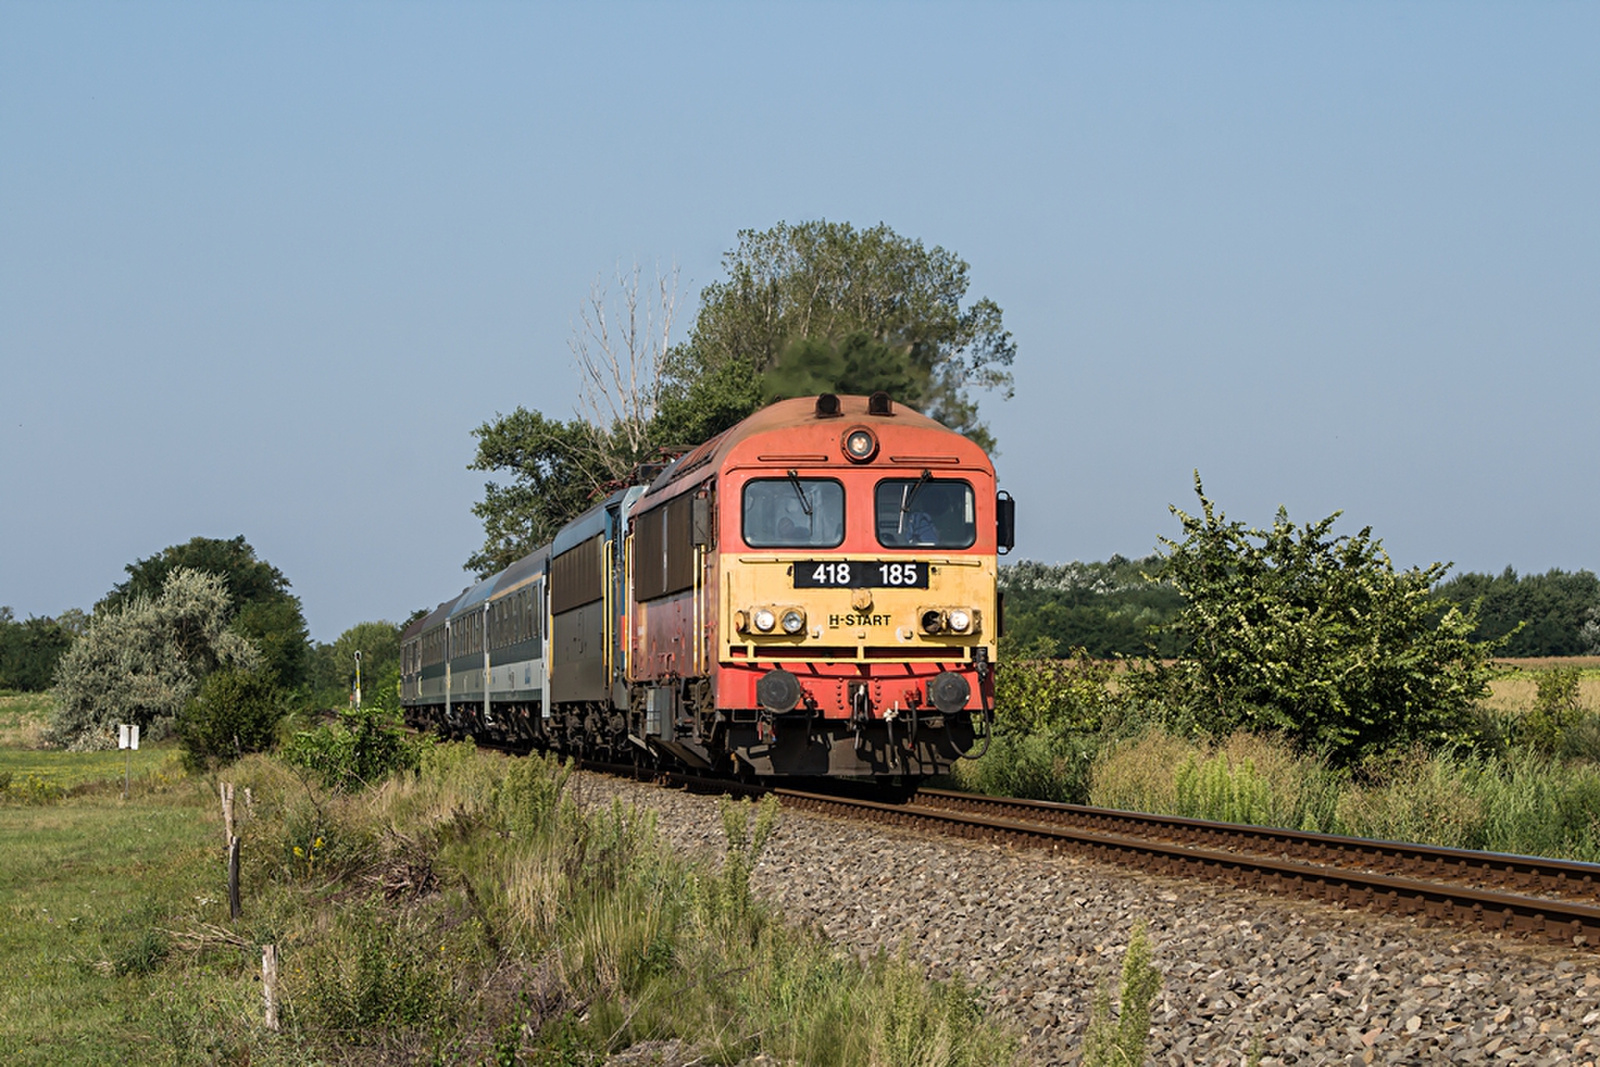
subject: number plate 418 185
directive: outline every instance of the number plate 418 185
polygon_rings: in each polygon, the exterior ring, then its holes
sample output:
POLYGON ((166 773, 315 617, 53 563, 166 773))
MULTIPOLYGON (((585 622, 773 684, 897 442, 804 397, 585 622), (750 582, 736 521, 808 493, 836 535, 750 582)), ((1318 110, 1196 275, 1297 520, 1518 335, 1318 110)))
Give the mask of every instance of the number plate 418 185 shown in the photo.
POLYGON ((929 587, 929 566, 927 562, 904 560, 883 561, 843 560, 826 560, 798 561, 793 566, 794 588, 914 588, 925 589, 929 587))

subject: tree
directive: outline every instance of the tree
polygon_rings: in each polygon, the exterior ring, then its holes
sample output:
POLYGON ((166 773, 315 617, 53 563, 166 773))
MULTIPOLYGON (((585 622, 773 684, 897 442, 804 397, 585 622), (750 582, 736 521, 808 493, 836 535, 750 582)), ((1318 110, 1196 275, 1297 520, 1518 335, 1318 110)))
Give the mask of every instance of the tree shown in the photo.
POLYGON ((561 526, 592 504, 612 476, 595 441, 599 431, 580 420, 563 423, 519 406, 510 416, 498 416, 472 432, 478 439, 477 455, 469 468, 509 474, 510 484, 485 483, 485 497, 471 509, 485 523, 485 544, 467 560, 465 567, 482 577, 495 573, 542 544, 548 543, 561 526))
POLYGON ((24 622, 15 621, 11 607, 0 607, 0 690, 40 691, 49 688, 58 661, 71 645, 75 635, 70 622, 66 626, 58 619, 31 617, 24 622))
POLYGON ((741 230, 738 246, 723 258, 727 279, 705 287, 690 339, 670 353, 661 404, 663 434, 691 443, 714 435, 764 403, 763 378, 797 341, 814 340, 837 346, 858 332, 903 357, 905 371, 925 413, 992 450, 995 441, 979 420, 971 389, 995 389, 1009 397, 1015 344, 1003 326, 1001 307, 985 297, 962 307, 969 283, 967 262, 940 247, 929 249, 881 224, 866 230, 821 220, 791 225, 780 223, 768 231, 741 230))
POLYGON ((1474 636, 1481 640, 1503 639, 1502 655, 1518 657, 1583 655, 1591 643, 1583 628, 1593 613, 1600 614, 1600 578, 1587 569, 1569 573, 1555 568, 1541 575, 1519 575, 1509 565, 1499 576, 1466 572, 1438 585, 1434 596, 1445 604, 1478 605, 1478 626, 1474 636))
POLYGON ((658 457, 656 434, 662 368, 669 348, 677 304, 677 271, 656 275, 653 297, 645 291, 637 263, 629 272, 617 270, 614 288, 597 280, 580 312, 580 323, 569 343, 579 371, 580 387, 573 420, 563 421, 520 407, 473 430, 479 444, 469 469, 499 473, 509 481, 485 483, 485 498, 472 509, 485 525, 485 543, 464 565, 481 578, 496 572, 554 536, 555 531, 594 502, 610 486, 628 481, 639 464, 658 457))
POLYGON ((1116 554, 1109 561, 1050 565, 1026 560, 1000 566, 997 583, 1005 598, 1006 635, 1020 647, 1045 639, 1061 650, 1078 647, 1095 657, 1154 655, 1167 658, 1175 654, 1171 636, 1161 628, 1176 615, 1183 599, 1164 578, 1164 560, 1154 555, 1135 561, 1116 554))
POLYGON ((964 307, 969 265, 951 253, 898 235, 883 224, 859 232, 849 225, 822 221, 740 232, 740 244, 723 258, 729 279, 705 287, 690 339, 681 345, 669 342, 676 308, 676 275, 657 279, 654 295, 643 295, 639 269, 617 273, 617 289, 595 284, 572 342, 583 388, 576 419, 564 422, 523 408, 480 425, 473 469, 498 473, 506 480, 486 483, 484 499, 472 509, 485 523, 486 542, 465 564, 480 577, 493 573, 539 545, 609 488, 633 479, 640 465, 704 442, 780 395, 884 390, 992 449, 994 439, 979 421, 972 389, 997 389, 1009 396, 1015 347, 996 304, 983 298, 964 307))
POLYGON ((355 652, 362 653, 361 670, 365 701, 372 701, 384 684, 384 679, 397 675, 400 652, 399 636, 401 628, 387 621, 361 622, 349 628, 332 644, 318 644, 313 652, 312 685, 315 700, 320 707, 344 706, 349 698, 355 671, 355 652))
POLYGON ((169 571, 156 597, 141 594, 105 610, 97 610, 87 629, 60 660, 54 690, 56 707, 46 734, 47 741, 79 751, 115 747, 117 723, 136 723, 154 740, 169 730, 176 716, 210 673, 222 667, 253 671, 262 660, 254 645, 228 627, 229 599, 222 579, 214 574, 179 567, 169 571))
POLYGON ((830 392, 865 395, 881 391, 910 406, 916 406, 921 398, 921 387, 907 352, 895 349, 862 331, 856 331, 837 342, 816 338, 803 338, 790 344, 762 378, 762 393, 770 397, 798 397, 830 392))
POLYGON ((1185 536, 1180 542, 1163 538, 1169 578, 1185 601, 1172 626, 1182 645, 1171 667, 1156 666, 1139 682, 1165 695, 1180 721, 1219 736, 1241 729, 1278 732, 1341 763, 1398 745, 1462 739, 1465 714, 1486 691, 1494 645, 1470 640, 1476 623, 1472 608, 1437 611, 1429 592, 1449 564, 1397 571, 1368 527, 1355 536, 1330 535, 1339 513, 1296 529, 1280 507, 1271 529, 1253 529, 1226 520, 1207 497, 1195 472, 1201 514, 1194 517, 1173 506, 1185 536))
POLYGON ((94 607, 97 615, 117 609, 139 597, 154 598, 159 595, 169 574, 182 567, 220 576, 229 603, 227 623, 255 645, 262 658, 261 668, 276 685, 288 691, 305 683, 309 638, 299 599, 289 592, 290 583, 280 570, 259 558, 242 535, 227 540, 197 537, 126 566, 129 579, 117 585, 94 607))
POLYGON ((233 761, 248 753, 268 751, 274 743, 276 726, 285 714, 281 695, 270 679, 259 673, 221 668, 207 676, 195 696, 187 701, 177 717, 175 725, 177 735, 185 751, 185 762, 192 769, 204 770, 233 761))
POLYGON ((582 383, 577 414, 583 423, 597 431, 588 439, 599 454, 596 459, 614 481, 629 478, 637 464, 651 456, 655 437, 655 422, 662 384, 662 372, 670 347, 678 300, 678 269, 656 274, 654 297, 648 300, 642 291, 641 270, 636 262, 630 272, 616 271, 616 293, 597 279, 580 314, 581 326, 568 342, 577 362, 582 383))

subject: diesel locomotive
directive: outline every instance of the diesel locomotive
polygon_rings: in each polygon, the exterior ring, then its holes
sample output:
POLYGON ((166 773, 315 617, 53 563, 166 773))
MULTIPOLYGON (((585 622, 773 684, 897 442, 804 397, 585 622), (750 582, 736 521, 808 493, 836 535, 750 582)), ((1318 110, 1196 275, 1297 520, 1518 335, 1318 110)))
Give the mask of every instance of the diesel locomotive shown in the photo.
POLYGON ((992 722, 994 661, 1000 621, 996 556, 1013 546, 1014 509, 985 452, 967 439, 881 393, 868 397, 826 395, 777 402, 672 461, 654 480, 615 491, 561 529, 553 541, 439 606, 402 633, 402 703, 412 725, 506 747, 747 776, 925 776, 940 773, 983 741, 992 722))

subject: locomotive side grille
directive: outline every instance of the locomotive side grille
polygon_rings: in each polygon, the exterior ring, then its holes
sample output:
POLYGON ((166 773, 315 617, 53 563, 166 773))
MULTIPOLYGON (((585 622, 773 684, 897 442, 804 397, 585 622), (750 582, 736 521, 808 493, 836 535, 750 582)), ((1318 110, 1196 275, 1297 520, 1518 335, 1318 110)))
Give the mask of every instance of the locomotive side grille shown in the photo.
POLYGON ((551 609, 553 614, 559 614, 601 599, 603 594, 603 576, 601 568, 601 537, 597 536, 579 544, 570 550, 554 558, 551 563, 551 609))

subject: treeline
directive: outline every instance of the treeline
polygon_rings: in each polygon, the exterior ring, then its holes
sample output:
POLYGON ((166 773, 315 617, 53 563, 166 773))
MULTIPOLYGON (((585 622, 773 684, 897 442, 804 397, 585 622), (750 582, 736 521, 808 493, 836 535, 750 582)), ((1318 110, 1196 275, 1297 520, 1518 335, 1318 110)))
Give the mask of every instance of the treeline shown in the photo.
POLYGON ((52 691, 55 707, 45 736, 52 744, 88 750, 115 744, 117 723, 136 722, 153 741, 175 730, 188 742, 215 732, 215 744, 242 751, 269 742, 271 727, 292 710, 311 714, 349 705, 359 659, 364 704, 398 706, 399 626, 386 620, 357 624, 329 645, 309 640, 299 601, 283 573, 266 561, 241 536, 226 540, 198 537, 127 565, 127 580, 114 586, 89 614, 73 609, 56 618, 16 620, 10 608, 0 607, 0 690, 52 691), (248 723, 235 712, 253 707, 248 723))
MULTIPOLYGON (((1005 596, 1005 629, 1014 647, 1059 655, 1079 646, 1095 658, 1151 655, 1168 658, 1180 653, 1170 624, 1183 606, 1183 598, 1166 577, 1166 558, 1156 554, 1133 560, 1115 554, 1105 562, 1049 564, 1026 560, 1000 567, 999 586, 1005 596)), ((1588 570, 1521 575, 1508 566, 1498 577, 1466 571, 1435 586, 1432 596, 1440 608, 1480 606, 1473 641, 1504 640, 1496 654, 1507 658, 1600 655, 1600 578, 1588 570)))
POLYGON ((1004 596, 1004 628, 1015 647, 1058 655, 1080 647, 1094 658, 1155 654, 1166 657, 1176 654, 1175 640, 1166 627, 1182 608, 1182 595, 1165 577, 1165 560, 1157 555, 1131 560, 1118 554, 1103 562, 1078 562, 1050 565, 1027 560, 1000 567, 998 585, 1004 596))
POLYGON ((1438 585, 1433 594, 1442 602, 1465 607, 1477 601, 1480 605, 1474 640, 1505 639, 1498 654, 1505 657, 1600 655, 1600 578, 1587 569, 1569 573, 1555 568, 1543 574, 1519 576, 1509 565, 1499 576, 1466 572, 1438 585))
POLYGON ((42 691, 51 685, 57 663, 86 624, 86 618, 81 611, 74 610, 62 613, 59 618, 31 617, 24 621, 17 621, 10 606, 0 606, 0 690, 42 691))

